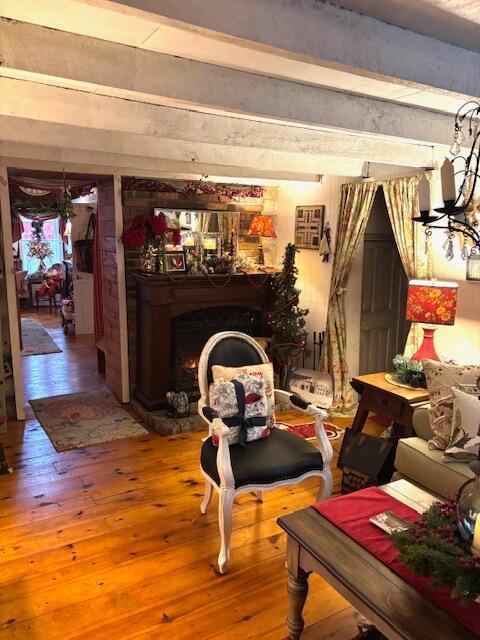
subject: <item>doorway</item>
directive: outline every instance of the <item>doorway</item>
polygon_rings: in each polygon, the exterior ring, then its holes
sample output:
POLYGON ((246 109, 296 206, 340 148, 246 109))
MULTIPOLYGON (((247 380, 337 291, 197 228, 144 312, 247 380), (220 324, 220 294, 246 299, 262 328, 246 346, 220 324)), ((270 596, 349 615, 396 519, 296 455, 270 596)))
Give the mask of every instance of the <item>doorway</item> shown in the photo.
POLYGON ((382 187, 377 192, 364 236, 364 248, 361 305, 359 373, 364 374, 393 370, 392 361, 395 355, 403 352, 410 325, 405 319, 405 315, 408 281, 402 265, 390 223, 382 187))
POLYGON ((97 349, 94 336, 93 297, 93 268, 86 258, 88 251, 93 257, 93 240, 97 193, 97 178, 91 175, 9 168, 8 179, 12 219, 13 261, 17 299, 18 323, 22 350, 20 359, 26 401, 69 393, 90 390, 106 383, 97 372, 97 349), (65 220, 61 214, 65 205, 64 195, 66 190, 71 198, 69 221, 65 220))

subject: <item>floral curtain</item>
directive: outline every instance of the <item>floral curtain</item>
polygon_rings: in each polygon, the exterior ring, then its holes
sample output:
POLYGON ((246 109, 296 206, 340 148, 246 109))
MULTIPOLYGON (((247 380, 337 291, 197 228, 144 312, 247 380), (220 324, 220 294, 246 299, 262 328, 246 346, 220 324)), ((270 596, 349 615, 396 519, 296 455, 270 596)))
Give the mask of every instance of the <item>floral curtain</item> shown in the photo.
POLYGON ((357 248, 363 236, 378 185, 375 181, 351 183, 342 185, 342 191, 340 207, 340 213, 334 257, 327 318, 325 347, 322 357, 322 368, 332 374, 333 378, 334 396, 332 409, 341 412, 345 412, 351 409, 354 404, 353 394, 349 384, 349 374, 346 359, 346 336, 344 300, 343 296, 357 248))
MULTIPOLYGON (((431 276, 431 252, 429 248, 430 237, 425 235, 425 231, 421 225, 412 222, 412 216, 419 216, 418 186, 423 174, 419 174, 412 177, 400 178, 383 182, 383 189, 388 213, 397 246, 405 272, 409 280, 415 278, 424 279, 431 276)), ((405 356, 411 356, 419 347, 421 336, 420 328, 418 323, 412 323, 407 339, 404 351, 405 356)), ((425 173, 431 188, 431 172, 425 173)))

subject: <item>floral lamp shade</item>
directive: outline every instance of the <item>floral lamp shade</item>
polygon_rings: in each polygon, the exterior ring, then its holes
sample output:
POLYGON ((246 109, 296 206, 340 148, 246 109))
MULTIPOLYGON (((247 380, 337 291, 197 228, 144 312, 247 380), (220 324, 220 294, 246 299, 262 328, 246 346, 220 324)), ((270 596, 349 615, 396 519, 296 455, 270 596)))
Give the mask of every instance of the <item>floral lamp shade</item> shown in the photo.
POLYGON ((269 215, 255 215, 252 219, 249 230, 248 231, 248 235, 260 237, 276 237, 276 233, 274 228, 273 217, 269 215))
POLYGON ((426 281, 427 280, 413 280, 409 282, 407 301, 406 319, 415 322, 440 325, 454 325, 457 304, 458 290, 458 284, 454 282, 426 281))
MULTIPOLYGON (((406 319, 415 322, 424 323, 428 325, 453 325, 456 313, 458 290, 458 284, 454 282, 448 282, 417 280, 411 280, 409 284, 407 299, 406 319)), ((416 353, 411 357, 418 361, 425 359, 440 360, 434 345, 434 337, 435 327, 429 326, 423 326, 424 335, 422 344, 416 353)))

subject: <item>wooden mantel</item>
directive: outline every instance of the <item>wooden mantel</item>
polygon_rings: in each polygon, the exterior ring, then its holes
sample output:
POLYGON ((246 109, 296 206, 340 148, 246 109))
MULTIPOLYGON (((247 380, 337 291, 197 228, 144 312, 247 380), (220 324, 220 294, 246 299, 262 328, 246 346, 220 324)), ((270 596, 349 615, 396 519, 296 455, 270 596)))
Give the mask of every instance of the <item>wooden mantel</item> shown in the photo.
POLYGON ((171 338, 172 320, 181 315, 196 310, 224 306, 245 307, 261 311, 265 322, 271 299, 270 275, 261 272, 249 274, 235 274, 230 278, 226 275, 211 275, 211 280, 202 274, 188 277, 184 275, 171 277, 161 274, 148 274, 136 270, 132 275, 136 283, 137 319, 137 369, 135 391, 135 397, 148 410, 155 410, 166 406, 165 393, 170 390, 170 379, 172 358, 171 349, 171 338))

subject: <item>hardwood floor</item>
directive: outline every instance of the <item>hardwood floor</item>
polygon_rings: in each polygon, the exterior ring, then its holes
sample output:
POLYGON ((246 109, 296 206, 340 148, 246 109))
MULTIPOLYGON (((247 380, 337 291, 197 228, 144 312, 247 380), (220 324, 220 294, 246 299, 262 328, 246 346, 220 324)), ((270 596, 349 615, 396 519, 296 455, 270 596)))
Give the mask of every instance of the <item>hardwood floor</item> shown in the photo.
MULTIPOLYGON (((278 640, 286 637, 286 571, 284 565, 284 535, 275 523, 278 516, 313 503, 318 485, 311 479, 292 489, 281 489, 265 494, 265 502, 259 505, 252 494, 239 497, 234 508, 231 569, 227 576, 216 575, 216 559, 219 548, 216 497, 205 517, 198 512, 204 486, 197 466, 202 436, 199 432, 166 438, 156 434, 93 446, 86 449, 57 453, 37 421, 31 416, 25 423, 11 422, 3 442, 8 459, 16 471, 10 476, 0 476, 0 640, 81 640, 242 639, 278 640)), ((94 388, 103 380, 96 373, 96 355, 91 338, 65 338, 52 318, 44 323, 63 353, 24 358, 26 399, 94 388)), ((345 600, 318 576, 313 576, 305 611, 306 625, 305 640, 316 638, 346 640, 355 635, 354 612, 345 600)), ((340 478, 339 471, 333 466, 336 487, 340 478)), ((340 440, 332 442, 338 454, 340 440)), ((352 419, 335 420, 343 425, 352 419)))

